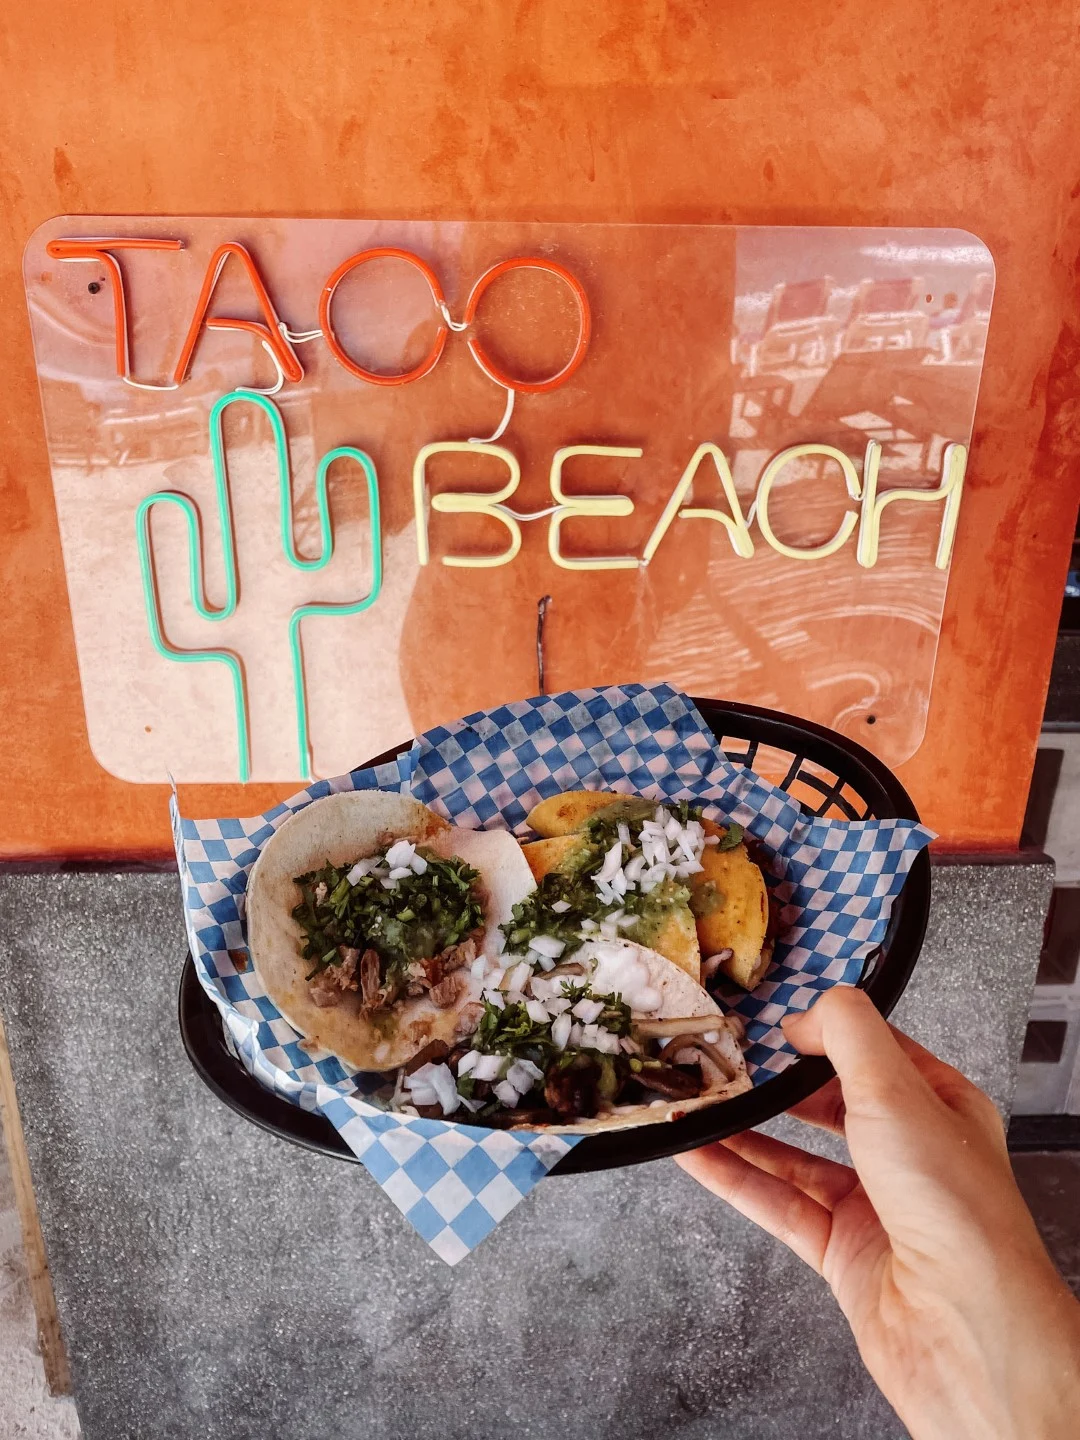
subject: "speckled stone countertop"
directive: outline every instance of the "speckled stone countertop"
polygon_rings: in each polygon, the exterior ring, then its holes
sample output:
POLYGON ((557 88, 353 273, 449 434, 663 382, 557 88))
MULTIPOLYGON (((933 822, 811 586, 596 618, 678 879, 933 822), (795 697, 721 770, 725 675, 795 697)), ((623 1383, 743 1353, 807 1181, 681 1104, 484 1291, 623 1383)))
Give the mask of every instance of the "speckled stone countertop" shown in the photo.
MULTIPOLYGON (((166 874, 0 874, 0 994, 57 1300, 86 1440, 354 1440, 377 1435, 383 1440, 626 1440, 679 1435, 680 1440, 899 1437, 905 1433, 865 1376, 843 1322, 822 1282, 780 1246, 696 1186, 670 1162, 545 1182, 456 1270, 437 1261, 361 1169, 308 1154, 256 1129, 218 1102, 188 1067, 176 1025, 175 996, 185 950, 176 877, 166 874)), ((973 1077, 1004 1107, 1011 1093, 1052 878, 1046 864, 937 865, 930 936, 896 1021, 973 1077)))

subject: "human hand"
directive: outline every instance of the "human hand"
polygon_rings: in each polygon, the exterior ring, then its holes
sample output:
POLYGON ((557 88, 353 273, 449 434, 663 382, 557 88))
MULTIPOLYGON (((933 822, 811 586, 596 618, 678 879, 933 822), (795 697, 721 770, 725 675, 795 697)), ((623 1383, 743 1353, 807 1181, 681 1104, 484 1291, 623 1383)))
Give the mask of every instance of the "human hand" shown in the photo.
POLYGON ((854 1169, 751 1131, 676 1158, 683 1169, 783 1242, 826 1279, 850 1325, 863 1361, 915 1440, 1063 1440, 1080 1432, 1080 1306, 1057 1275, 1012 1176, 1001 1121, 990 1099, 962 1075, 886 1023, 863 992, 838 985, 806 1012, 784 1018, 785 1035, 803 1054, 827 1054, 838 1077, 791 1112, 805 1122, 845 1135, 854 1169))

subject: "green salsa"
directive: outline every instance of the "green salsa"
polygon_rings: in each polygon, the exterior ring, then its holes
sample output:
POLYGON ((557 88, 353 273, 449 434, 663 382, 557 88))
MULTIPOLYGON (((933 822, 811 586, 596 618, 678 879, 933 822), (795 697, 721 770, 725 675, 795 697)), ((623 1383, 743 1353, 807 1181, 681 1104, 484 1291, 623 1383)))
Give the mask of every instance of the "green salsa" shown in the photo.
MULTIPOLYGON (((668 877, 647 894, 634 887, 616 904, 605 902, 590 878, 602 868, 607 853, 619 839, 619 825, 626 825, 634 849, 639 847, 643 822, 654 817, 659 803, 639 797, 627 797, 593 814, 580 831, 579 844, 569 847, 558 868, 545 875, 531 894, 513 908, 511 920, 502 927, 507 953, 524 954, 536 936, 548 936, 564 941, 563 957, 568 957, 584 943, 580 932, 585 921, 599 922, 617 910, 624 911, 625 922, 619 926, 622 936, 652 949, 675 910, 691 903, 691 888, 668 877)), ((682 824, 700 817, 701 809, 685 801, 664 803, 659 807, 682 824)), ((720 848, 732 848, 741 841, 742 830, 734 824, 720 841, 720 848)), ((724 903, 721 895, 714 903, 724 903)))

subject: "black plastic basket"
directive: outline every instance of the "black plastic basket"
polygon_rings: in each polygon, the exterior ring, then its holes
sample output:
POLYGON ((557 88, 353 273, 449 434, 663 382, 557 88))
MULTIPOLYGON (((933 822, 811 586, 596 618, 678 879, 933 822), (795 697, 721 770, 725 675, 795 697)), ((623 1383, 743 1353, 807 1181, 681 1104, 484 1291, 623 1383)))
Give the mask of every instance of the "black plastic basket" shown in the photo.
MULTIPOLYGON (((808 815, 848 820, 902 818, 919 820, 909 795, 888 768, 860 745, 821 726, 766 709, 697 698, 695 703, 731 762, 767 771, 782 786, 808 815)), ((552 1174, 567 1174, 639 1163, 684 1151, 764 1123, 816 1091, 833 1076, 832 1066, 823 1058, 801 1057, 775 1077, 745 1093, 672 1122, 587 1136, 553 1169, 552 1174)), ((302 1110, 260 1086, 227 1049, 219 1013, 198 981, 190 954, 180 980, 179 1023, 185 1049, 196 1072, 219 1098, 255 1124, 291 1142, 332 1157, 359 1163, 331 1124, 323 1116, 302 1110)), ((894 900, 885 940, 866 962, 860 983, 884 1016, 890 1013, 907 984, 924 939, 930 900, 930 863, 925 849, 916 857, 900 895, 894 900)), ((409 748, 409 742, 369 764, 392 759, 409 748)))

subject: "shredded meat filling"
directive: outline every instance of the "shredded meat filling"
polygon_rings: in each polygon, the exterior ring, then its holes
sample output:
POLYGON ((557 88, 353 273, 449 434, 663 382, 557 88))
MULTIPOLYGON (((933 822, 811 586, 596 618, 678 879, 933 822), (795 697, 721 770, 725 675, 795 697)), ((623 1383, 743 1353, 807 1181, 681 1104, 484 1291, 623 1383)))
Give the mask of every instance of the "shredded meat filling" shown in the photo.
POLYGON ((459 976, 452 974, 432 986, 429 995, 431 1001, 438 1009, 446 1009, 451 1007, 458 998, 460 991, 459 976))
POLYGON ((437 986, 451 973, 473 963, 478 954, 476 935, 472 935, 462 942, 447 948, 434 957, 427 958, 419 963, 425 978, 432 987, 437 986))
POLYGON ((367 1009, 377 1009, 382 999, 380 987, 380 967, 378 953, 370 948, 364 951, 360 964, 360 983, 363 1006, 367 1009))
POLYGON ((484 1005, 478 1002, 471 1002, 463 1006, 458 1016, 454 1031, 454 1039, 461 1041, 469 1039, 474 1033, 484 1015, 484 1005))
POLYGON ((595 1115, 599 1104, 598 1088, 599 1067, 585 1057, 579 1056, 568 1069, 549 1072, 544 1087, 544 1098, 549 1108, 564 1122, 595 1115))
POLYGON ((341 946, 339 950, 341 961, 328 965, 309 981, 309 993, 315 1005, 321 1008, 329 1008, 341 1003, 346 993, 358 989, 355 974, 360 955, 358 949, 341 946))
POLYGON ((702 1093, 703 1085, 699 1072, 697 1077, 686 1069, 671 1065, 661 1063, 643 1067, 636 1077, 647 1090, 654 1091, 671 1099, 685 1099, 694 1098, 702 1093))

